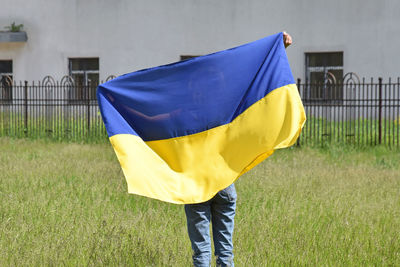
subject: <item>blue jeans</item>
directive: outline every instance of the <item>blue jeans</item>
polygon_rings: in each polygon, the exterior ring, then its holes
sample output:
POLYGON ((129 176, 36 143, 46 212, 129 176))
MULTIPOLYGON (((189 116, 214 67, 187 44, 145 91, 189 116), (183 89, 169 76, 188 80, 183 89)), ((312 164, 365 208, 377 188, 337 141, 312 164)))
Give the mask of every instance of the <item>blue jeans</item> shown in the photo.
POLYGON ((217 266, 234 266, 233 259, 233 246, 232 237, 234 225, 234 220, 237 196, 234 184, 233 184, 219 192, 210 200, 202 203, 185 205, 185 210, 187 221, 188 232, 193 251, 193 263, 195 267, 205 266, 209 267, 211 264, 211 244, 209 228, 210 221, 212 224, 212 229, 217 266))

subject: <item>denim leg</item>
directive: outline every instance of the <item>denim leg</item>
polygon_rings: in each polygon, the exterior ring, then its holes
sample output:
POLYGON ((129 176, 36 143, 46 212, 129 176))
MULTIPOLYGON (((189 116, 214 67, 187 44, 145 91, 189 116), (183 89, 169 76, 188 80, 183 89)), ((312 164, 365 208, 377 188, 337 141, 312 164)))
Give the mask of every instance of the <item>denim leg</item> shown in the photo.
POLYGON ((219 192, 212 200, 211 205, 213 238, 214 242, 217 266, 234 266, 233 257, 233 242, 232 238, 234 226, 234 220, 237 196, 234 184, 219 192))
POLYGON ((185 204, 185 210, 187 221, 188 232, 192 247, 193 253, 193 262, 194 266, 199 267, 209 267, 211 264, 211 243, 209 229, 210 222, 211 216, 210 207, 210 203, 209 201, 197 204, 185 204))

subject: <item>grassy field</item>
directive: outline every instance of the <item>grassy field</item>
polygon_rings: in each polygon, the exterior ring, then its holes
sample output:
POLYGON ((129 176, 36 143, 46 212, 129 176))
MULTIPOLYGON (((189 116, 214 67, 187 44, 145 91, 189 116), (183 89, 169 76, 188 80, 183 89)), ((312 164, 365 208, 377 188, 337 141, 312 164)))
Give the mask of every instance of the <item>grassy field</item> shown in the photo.
MULTIPOLYGON (((54 115, 48 117, 39 115, 28 117, 26 123, 22 112, 2 112, 0 107, 0 137, 26 138, 33 139, 42 139, 63 142, 102 143, 107 142, 108 137, 99 111, 92 110, 92 116, 89 121, 85 113, 86 107, 70 107, 75 108, 64 114, 62 109, 56 109, 50 112, 54 115)), ((361 118, 353 120, 343 120, 337 121, 324 119, 324 118, 307 115, 307 120, 302 131, 300 138, 301 145, 318 146, 323 146, 327 144, 335 144, 339 143, 348 144, 353 146, 362 147, 379 144, 379 120, 375 119, 365 119, 361 118)), ((381 122, 381 144, 393 147, 400 148, 400 117, 396 119, 383 119, 381 122)), ((96 108, 92 105, 91 109, 96 108)), ((43 106, 43 110, 47 109, 43 106)))
MULTIPOLYGON (((105 265, 118 266, 190 266, 191 249, 187 235, 183 207, 128 194, 123 176, 111 146, 107 144, 71 144, 4 138, 0 138, 0 266, 44 265, 91 266, 105 265)), ((238 203, 234 238, 236 266, 400 266, 400 153, 380 147, 364 149, 330 146, 323 149, 301 148, 281 150, 237 181, 238 203)))

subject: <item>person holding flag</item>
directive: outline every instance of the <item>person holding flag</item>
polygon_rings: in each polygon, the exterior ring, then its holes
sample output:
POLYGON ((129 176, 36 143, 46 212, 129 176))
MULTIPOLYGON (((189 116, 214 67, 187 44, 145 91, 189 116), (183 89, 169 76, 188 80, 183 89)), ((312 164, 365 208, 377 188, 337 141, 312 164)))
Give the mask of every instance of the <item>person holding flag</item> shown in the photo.
MULTIPOLYGON (((210 222, 212 225, 212 230, 216 260, 216 265, 234 267, 233 256, 233 240, 234 220, 237 196, 235 185, 231 185, 220 191, 211 199, 205 202, 192 204, 185 204, 185 210, 188 232, 193 252, 193 264, 197 267, 210 266, 211 262, 211 257, 210 222)), ((285 48, 292 44, 292 37, 287 33, 283 31, 283 41, 285 48)))
POLYGON ((212 224, 217 266, 234 266, 232 237, 236 204, 236 191, 233 183, 242 175, 271 155, 275 150, 293 145, 299 136, 306 119, 303 105, 290 68, 285 49, 293 42, 291 36, 284 31, 244 45, 207 55, 122 75, 98 86, 97 97, 101 113, 109 138, 118 158, 128 185, 128 192, 176 204, 185 204, 188 231, 193 251, 193 262, 195 266, 209 266, 211 262, 211 241, 208 225, 212 224))

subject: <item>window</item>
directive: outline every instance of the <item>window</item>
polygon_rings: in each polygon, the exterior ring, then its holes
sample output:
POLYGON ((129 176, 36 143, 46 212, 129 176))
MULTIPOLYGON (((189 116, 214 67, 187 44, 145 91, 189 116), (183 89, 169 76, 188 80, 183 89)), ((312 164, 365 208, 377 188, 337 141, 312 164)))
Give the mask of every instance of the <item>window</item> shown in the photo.
POLYGON ((306 90, 306 98, 309 100, 314 100, 318 101, 322 100, 341 101, 343 98, 343 88, 341 84, 343 76, 343 52, 326 52, 322 53, 306 53, 306 81, 307 85, 306 90))
POLYGON ((13 81, 12 68, 12 60, 0 60, 0 101, 11 101, 12 99, 12 85, 13 81))
POLYGON ((69 58, 69 75, 73 78, 75 83, 75 87, 71 90, 69 96, 70 100, 96 100, 96 88, 99 83, 99 58, 69 58))

